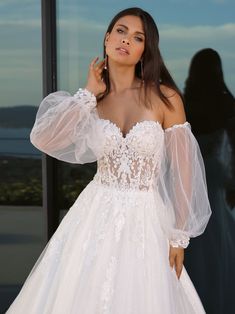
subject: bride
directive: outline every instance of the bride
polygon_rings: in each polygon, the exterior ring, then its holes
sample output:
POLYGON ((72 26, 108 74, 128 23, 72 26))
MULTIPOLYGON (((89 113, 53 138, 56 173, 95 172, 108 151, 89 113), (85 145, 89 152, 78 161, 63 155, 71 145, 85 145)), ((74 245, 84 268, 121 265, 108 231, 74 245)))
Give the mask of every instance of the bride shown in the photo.
POLYGON ((186 120, 182 96, 167 69, 160 54, 158 29, 152 17, 140 8, 129 8, 118 13, 113 19, 108 27, 104 40, 104 59, 99 61, 97 57, 91 61, 86 86, 72 95, 65 91, 58 91, 50 94, 41 101, 30 137, 31 142, 40 150, 60 160, 80 164, 97 161, 97 171, 93 179, 81 193, 62 221, 41 254, 27 278, 19 294, 6 313, 53 314, 108 314, 198 314, 206 312, 183 264, 185 250, 189 244, 190 237, 195 237, 203 233, 211 214, 210 204, 208 200, 204 166, 198 144, 191 131, 190 125, 186 120))

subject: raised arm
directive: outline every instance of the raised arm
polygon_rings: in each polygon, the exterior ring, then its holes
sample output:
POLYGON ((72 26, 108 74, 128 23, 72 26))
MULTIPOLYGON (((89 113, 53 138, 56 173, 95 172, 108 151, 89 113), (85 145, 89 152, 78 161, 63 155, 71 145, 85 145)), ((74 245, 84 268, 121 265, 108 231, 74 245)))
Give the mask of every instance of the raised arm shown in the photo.
MULTIPOLYGON (((58 159, 73 163, 80 162, 79 156, 86 148, 86 140, 87 128, 92 127, 92 120, 91 111, 96 105, 96 98, 92 93, 85 89, 79 89, 75 95, 71 96, 68 92, 60 91, 50 94, 42 100, 37 113, 34 125, 30 134, 30 139, 33 145, 42 151, 58 159)), ((90 159, 95 161, 95 155, 90 159)))
POLYGON ((93 110, 96 106, 96 96, 100 93, 104 92, 106 86, 101 77, 101 74, 104 62, 102 61, 96 64, 98 58, 92 60, 89 68, 88 77, 86 88, 80 89, 73 95, 65 91, 58 91, 50 94, 42 100, 37 113, 35 122, 30 135, 30 139, 33 145, 42 151, 58 159, 72 163, 79 163, 92 162, 97 160, 97 153, 101 144, 102 138, 95 127, 95 116, 93 110))

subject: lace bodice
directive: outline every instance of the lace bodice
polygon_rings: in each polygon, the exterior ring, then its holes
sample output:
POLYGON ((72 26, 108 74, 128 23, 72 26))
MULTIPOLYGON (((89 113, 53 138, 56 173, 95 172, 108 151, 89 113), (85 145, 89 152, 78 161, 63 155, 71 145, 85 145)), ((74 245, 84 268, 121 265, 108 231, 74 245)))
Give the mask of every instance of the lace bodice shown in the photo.
POLYGON ((148 190, 153 187, 155 181, 155 177, 159 171, 162 149, 164 141, 164 135, 160 123, 154 121, 148 120, 136 123, 127 134, 125 137, 117 126, 108 120, 101 119, 97 122, 101 124, 107 122, 104 129, 105 139, 106 139, 103 150, 103 156, 98 160, 97 171, 94 179, 105 185, 112 186, 123 190, 128 189, 148 190))
POLYGON ((159 122, 148 120, 137 122, 125 136, 117 125, 108 120, 99 118, 96 106, 97 104, 95 96, 86 89, 79 89, 77 93, 72 96, 67 92, 63 91, 52 93, 43 99, 39 107, 34 125, 30 135, 31 142, 40 150, 60 160, 80 164, 97 161, 97 172, 93 179, 101 186, 109 186, 127 192, 131 190, 154 192, 164 205, 165 210, 159 212, 159 218, 163 229, 173 245, 187 247, 189 237, 199 236, 204 230, 211 214, 210 204, 208 199, 204 165, 200 150, 189 123, 176 124, 164 130, 159 122))

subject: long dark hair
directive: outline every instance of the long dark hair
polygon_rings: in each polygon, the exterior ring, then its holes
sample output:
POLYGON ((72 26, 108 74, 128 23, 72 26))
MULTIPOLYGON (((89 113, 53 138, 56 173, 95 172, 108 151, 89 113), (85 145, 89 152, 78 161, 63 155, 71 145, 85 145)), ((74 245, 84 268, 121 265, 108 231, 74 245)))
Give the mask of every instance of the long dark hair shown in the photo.
POLYGON ((197 52, 193 57, 191 61, 189 71, 188 78, 186 79, 185 90, 185 95, 190 98, 198 99, 199 98, 203 99, 205 95, 210 94, 210 98, 211 97, 215 96, 215 100, 219 96, 217 95, 226 94, 224 93, 231 94, 226 85, 224 79, 222 67, 222 62, 218 52, 213 49, 209 48, 205 48, 197 52))
POLYGON ((191 124, 195 134, 208 133, 227 126, 229 119, 235 116, 235 100, 232 94, 227 87, 224 78, 221 59, 217 51, 210 48, 206 48, 197 52, 192 58, 189 70, 188 78, 186 79, 184 91, 185 109, 187 118, 191 124))
MULTIPOLYGON (((167 96, 162 92, 160 88, 160 84, 163 84, 172 89, 180 95, 183 101, 183 97, 177 86, 170 74, 165 65, 159 49, 159 34, 158 29, 151 15, 145 11, 137 7, 127 8, 128 9, 123 10, 114 16, 107 29, 106 33, 111 33, 112 30, 117 21, 122 17, 129 15, 138 17, 142 20, 145 36, 145 46, 142 58, 143 68, 143 73, 141 73, 141 65, 140 61, 136 64, 135 71, 135 75, 142 80, 144 80, 145 98, 147 95, 148 88, 150 88, 154 85, 156 92, 159 96, 161 100, 165 103, 167 107, 172 108, 172 106, 167 96)), ((103 70, 103 79, 107 86, 106 90, 102 95, 98 95, 97 99, 98 101, 104 98, 110 91, 110 86, 109 75, 108 71, 103 70)), ((105 37, 104 39, 103 46, 104 56, 105 58, 105 37)))

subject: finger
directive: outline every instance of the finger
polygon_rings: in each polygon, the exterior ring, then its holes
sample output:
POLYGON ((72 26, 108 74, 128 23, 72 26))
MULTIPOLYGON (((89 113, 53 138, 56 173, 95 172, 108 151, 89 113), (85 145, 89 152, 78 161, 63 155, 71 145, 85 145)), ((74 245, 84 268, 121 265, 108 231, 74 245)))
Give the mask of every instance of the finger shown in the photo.
POLYGON ((170 255, 169 260, 171 268, 173 268, 173 267, 175 263, 175 257, 172 255, 170 255))
POLYGON ((97 61, 98 61, 99 57, 96 57, 91 61, 90 66, 92 69, 97 61))
POLYGON ((176 260, 176 272, 178 279, 180 277, 182 270, 183 266, 183 262, 182 259, 178 258, 176 260))
POLYGON ((105 63, 104 59, 103 61, 102 59, 100 62, 95 65, 95 69, 98 70, 103 70, 105 63))
POLYGON ((98 74, 101 74, 103 72, 103 68, 100 68, 96 70, 98 74))
POLYGON ((176 272, 178 279, 180 278, 182 272, 182 268, 178 268, 177 267, 176 272))

